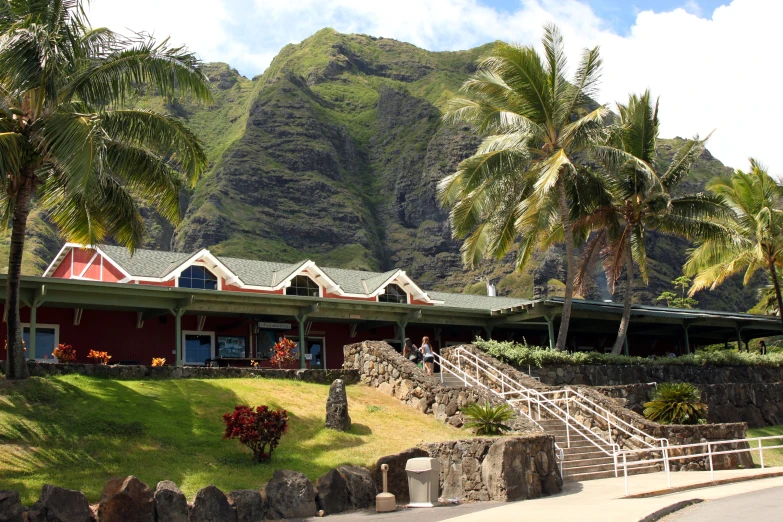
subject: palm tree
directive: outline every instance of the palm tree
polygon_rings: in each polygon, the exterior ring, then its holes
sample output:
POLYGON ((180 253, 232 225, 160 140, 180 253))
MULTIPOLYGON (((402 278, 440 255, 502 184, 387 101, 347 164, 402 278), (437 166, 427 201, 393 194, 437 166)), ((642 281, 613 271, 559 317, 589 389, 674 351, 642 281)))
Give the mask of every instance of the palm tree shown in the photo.
POLYGON ((729 178, 715 178, 706 187, 724 201, 731 212, 718 222, 721 233, 702 240, 690 254, 684 269, 686 275, 696 275, 689 295, 705 288, 713 289, 731 276, 744 270, 744 284, 748 283, 754 274, 760 269, 765 270, 772 283, 777 303, 778 314, 783 322, 783 301, 777 272, 783 265, 783 189, 767 172, 766 168, 755 159, 751 158, 749 172, 738 170, 729 178))
POLYGON ((21 266, 27 220, 32 205, 43 209, 69 240, 92 245, 109 236, 131 249, 143 243, 144 226, 136 201, 137 197, 153 205, 167 220, 179 219, 179 193, 184 178, 192 184, 208 163, 197 138, 180 123, 161 114, 146 110, 123 108, 125 102, 146 85, 167 97, 179 89, 204 102, 211 99, 209 85, 195 56, 182 47, 171 47, 140 34, 130 40, 106 29, 91 28, 83 10, 83 0, 0 0, 0 188, 3 226, 12 225, 7 284, 8 357, 6 371, 7 379, 24 379, 28 374, 23 351, 19 310, 21 266))
POLYGON ((648 281, 645 234, 652 229, 685 237, 710 234, 712 226, 703 219, 721 212, 720 202, 712 196, 700 194, 672 198, 671 193, 682 179, 687 176, 692 165, 703 149, 704 140, 688 140, 676 153, 672 162, 663 174, 659 176, 656 155, 659 125, 657 100, 653 101, 649 90, 640 95, 631 95, 626 105, 618 104, 619 121, 610 128, 607 143, 594 149, 594 153, 603 168, 595 176, 583 175, 574 188, 579 197, 573 197, 575 211, 583 216, 575 222, 577 231, 592 234, 586 244, 584 257, 577 278, 577 285, 581 290, 588 268, 598 256, 602 258, 611 293, 624 270, 626 276, 623 312, 612 354, 621 354, 629 325, 633 295, 634 263, 638 268, 645 285, 648 281))
POLYGON ((479 63, 477 72, 461 87, 462 96, 451 101, 444 119, 454 123, 467 123, 486 136, 475 154, 461 163, 456 171, 439 182, 439 196, 443 204, 452 208, 450 216, 454 237, 465 238, 462 248, 463 261, 472 268, 484 257, 502 258, 520 240, 516 266, 520 270, 527 264, 534 249, 547 247, 555 240, 565 241, 567 268, 562 316, 557 341, 557 350, 565 348, 571 312, 575 269, 573 233, 567 196, 567 182, 578 173, 578 158, 601 139, 607 108, 597 107, 590 97, 595 91, 600 75, 601 61, 598 49, 585 50, 571 82, 566 80, 566 61, 561 34, 555 26, 548 25, 543 36, 544 57, 540 56, 532 47, 501 43, 497 44, 491 54, 479 63))

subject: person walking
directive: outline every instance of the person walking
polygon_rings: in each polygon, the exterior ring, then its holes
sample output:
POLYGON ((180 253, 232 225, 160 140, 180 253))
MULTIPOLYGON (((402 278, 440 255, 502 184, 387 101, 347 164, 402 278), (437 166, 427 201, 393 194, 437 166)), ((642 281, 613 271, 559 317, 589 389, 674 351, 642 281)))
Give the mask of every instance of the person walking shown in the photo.
POLYGON ((433 376, 433 370, 435 357, 434 352, 430 343, 429 337, 424 336, 422 340, 421 346, 420 350, 423 356, 423 361, 427 374, 427 375, 433 376))

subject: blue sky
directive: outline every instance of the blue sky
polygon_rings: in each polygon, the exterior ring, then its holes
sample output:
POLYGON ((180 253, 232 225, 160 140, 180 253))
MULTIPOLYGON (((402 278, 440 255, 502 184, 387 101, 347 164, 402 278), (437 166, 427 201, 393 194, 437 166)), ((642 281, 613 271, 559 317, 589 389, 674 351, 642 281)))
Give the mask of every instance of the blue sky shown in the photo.
POLYGON ((89 12, 94 26, 106 26, 119 31, 144 30, 189 46, 206 61, 224 61, 250 78, 263 72, 284 44, 297 43, 326 26, 342 32, 393 38, 433 51, 460 50, 499 40, 538 46, 543 25, 554 21, 562 30, 571 64, 575 63, 584 48, 600 45, 605 71, 598 100, 609 105, 626 100, 629 93, 638 93, 649 87, 660 99, 663 137, 706 135, 715 130, 708 146, 714 155, 731 167, 747 167, 747 157, 756 157, 770 166, 773 174, 783 175, 783 157, 779 157, 779 132, 776 124, 783 119, 783 104, 775 102, 783 77, 779 69, 779 21, 783 19, 783 0, 284 0, 92 0, 89 12))

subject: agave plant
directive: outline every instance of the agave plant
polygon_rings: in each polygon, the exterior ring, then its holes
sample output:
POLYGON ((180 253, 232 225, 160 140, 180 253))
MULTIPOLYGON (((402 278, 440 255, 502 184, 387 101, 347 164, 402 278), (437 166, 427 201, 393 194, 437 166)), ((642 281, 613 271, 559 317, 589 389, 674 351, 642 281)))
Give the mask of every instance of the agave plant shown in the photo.
POLYGON ((644 416, 648 419, 663 424, 698 424, 706 420, 707 412, 707 405, 701 401, 701 391, 690 383, 662 383, 652 392, 651 401, 644 403, 644 416))
POLYGON ((483 406, 477 403, 470 404, 462 410, 464 415, 469 420, 464 425, 475 430, 476 435, 500 435, 506 431, 510 431, 513 429, 505 423, 512 419, 515 414, 513 409, 506 404, 494 405, 485 402, 483 406))

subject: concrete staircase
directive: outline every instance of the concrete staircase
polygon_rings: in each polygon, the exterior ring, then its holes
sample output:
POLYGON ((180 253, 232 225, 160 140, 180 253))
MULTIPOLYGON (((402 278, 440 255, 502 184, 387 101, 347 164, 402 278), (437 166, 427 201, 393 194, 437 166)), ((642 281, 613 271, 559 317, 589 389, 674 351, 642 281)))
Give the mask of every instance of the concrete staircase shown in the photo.
POLYGON ((435 374, 435 377, 441 379, 444 386, 451 387, 465 387, 466 385, 462 379, 456 375, 447 371, 445 371, 439 374, 435 374))
MULTIPOLYGON (((615 476, 614 460, 612 456, 612 447, 596 435, 578 433, 571 429, 570 434, 570 446, 566 433, 566 427, 564 422, 558 419, 543 419, 536 422, 548 433, 554 436, 557 444, 563 449, 564 455, 562 466, 562 473, 564 482, 573 482, 604 478, 610 478, 615 476)), ((659 471, 660 467, 656 464, 643 465, 643 463, 628 469, 628 475, 659 471)), ((622 474, 621 467, 618 472, 622 474)))

